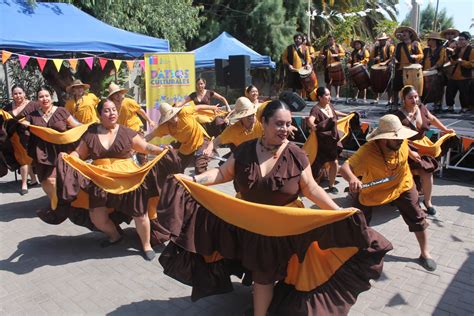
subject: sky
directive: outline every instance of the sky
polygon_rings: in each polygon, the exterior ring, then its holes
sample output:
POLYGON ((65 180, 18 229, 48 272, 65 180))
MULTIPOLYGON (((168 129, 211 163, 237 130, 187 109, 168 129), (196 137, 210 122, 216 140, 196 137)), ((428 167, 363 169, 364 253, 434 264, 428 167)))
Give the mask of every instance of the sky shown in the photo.
MULTIPOLYGON (((447 14, 448 16, 452 16, 455 28, 461 31, 468 31, 472 34, 474 34, 474 27, 470 28, 471 24, 474 23, 472 20, 474 17, 474 0, 439 0, 439 10, 446 8, 447 14)), ((397 6, 399 13, 397 18, 399 22, 403 21, 407 14, 410 12, 411 8, 412 7, 407 4, 413 2, 410 0, 399 0, 399 4, 397 6)), ((421 3, 420 10, 422 10, 430 3, 436 8, 436 0, 417 0, 418 3, 421 3)))

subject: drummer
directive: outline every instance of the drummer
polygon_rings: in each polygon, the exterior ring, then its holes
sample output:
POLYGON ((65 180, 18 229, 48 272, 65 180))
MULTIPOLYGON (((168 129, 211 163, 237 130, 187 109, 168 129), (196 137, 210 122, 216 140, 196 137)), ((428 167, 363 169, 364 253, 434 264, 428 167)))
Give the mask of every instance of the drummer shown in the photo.
POLYGON ((401 42, 396 45, 395 52, 395 75, 393 85, 393 91, 394 103, 389 111, 396 111, 398 107, 399 92, 404 85, 403 80, 403 68, 421 62, 423 58, 423 53, 419 42, 420 40, 415 30, 406 26, 399 26, 395 32, 395 36, 400 39, 401 42))
MULTIPOLYGON (((351 46, 353 50, 350 57, 348 67, 351 68, 360 65, 367 67, 370 57, 370 53, 365 47, 365 42, 359 39, 351 41, 351 46)), ((367 89, 363 89, 363 103, 367 103, 366 97, 367 93, 367 89)), ((353 99, 357 100, 361 91, 359 89, 353 99)))
MULTIPOLYGON (((336 43, 334 36, 330 35, 328 37, 328 41, 327 45, 323 47, 322 53, 320 56, 321 59, 325 68, 325 73, 324 73, 326 85, 330 92, 333 85, 330 78, 329 73, 329 69, 328 67, 332 64, 337 62, 341 62, 345 55, 345 51, 342 45, 336 43)), ((339 99, 340 85, 334 85, 336 92, 336 99, 339 99)))
MULTIPOLYGON (((424 71, 435 71, 441 70, 444 64, 448 61, 446 53, 446 49, 443 45, 444 40, 439 33, 435 32, 431 32, 428 37, 428 47, 423 49, 423 58, 422 65, 424 71)), ((434 100, 434 113, 438 113, 441 112, 441 108, 443 97, 443 91, 433 91, 436 95, 436 100, 434 100)), ((424 95, 422 96, 422 100, 426 98, 427 89, 424 89, 424 95)), ((444 84, 440 84, 441 88, 444 84)))
POLYGON ((459 36, 460 32, 459 30, 453 28, 449 28, 445 30, 444 30, 440 33, 441 37, 448 41, 443 45, 446 47, 448 58, 453 54, 457 46, 457 43, 456 38, 459 36))
MULTIPOLYGON (((386 33, 382 33, 377 39, 371 51, 370 57, 374 64, 386 65, 390 62, 395 50, 395 46, 391 43, 390 38, 386 33)), ((387 89, 388 95, 388 104, 390 105, 392 102, 392 93, 391 89, 387 89)), ((376 97, 376 103, 379 99, 379 93, 376 97)))
POLYGON ((288 46, 284 51, 282 55, 282 61, 286 71, 285 74, 285 78, 287 87, 298 93, 301 97, 305 94, 298 72, 301 68, 312 69, 311 58, 310 52, 308 48, 304 43, 304 38, 302 34, 295 34, 293 38, 294 44, 288 46))

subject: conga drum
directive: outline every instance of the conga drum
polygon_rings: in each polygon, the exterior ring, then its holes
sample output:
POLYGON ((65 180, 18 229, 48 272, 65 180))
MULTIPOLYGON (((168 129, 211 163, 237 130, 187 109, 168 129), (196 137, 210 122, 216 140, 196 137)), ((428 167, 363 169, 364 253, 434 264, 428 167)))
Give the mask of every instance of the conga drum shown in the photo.
POLYGON ((423 71, 424 83, 423 93, 421 99, 423 103, 427 103, 439 101, 442 99, 444 90, 443 89, 443 77, 439 74, 437 70, 432 70, 430 71, 423 71))
POLYGON ((349 74, 352 80, 358 89, 361 90, 367 89, 370 85, 370 79, 369 74, 365 65, 361 64, 359 64, 349 68, 349 74))
POLYGON ((344 85, 345 83, 345 78, 343 68, 341 63, 339 62, 335 62, 328 65, 328 71, 330 79, 331 85, 340 86, 344 85))
POLYGON ((448 80, 452 78, 453 71, 454 69, 454 65, 450 62, 446 62, 448 63, 445 63, 441 69, 441 70, 445 76, 446 76, 448 80))
POLYGON ((370 76, 370 77, 372 89, 375 93, 384 93, 386 90, 390 80, 391 75, 390 68, 386 65, 375 64, 371 67, 370 76))
POLYGON ((309 93, 315 89, 316 89, 318 85, 317 78, 315 72, 311 69, 303 68, 299 68, 298 72, 302 86, 305 91, 309 93))
POLYGON ((423 75, 422 66, 419 64, 411 64, 411 65, 404 67, 403 68, 403 84, 406 85, 410 85, 414 86, 420 96, 421 95, 423 94, 423 75))

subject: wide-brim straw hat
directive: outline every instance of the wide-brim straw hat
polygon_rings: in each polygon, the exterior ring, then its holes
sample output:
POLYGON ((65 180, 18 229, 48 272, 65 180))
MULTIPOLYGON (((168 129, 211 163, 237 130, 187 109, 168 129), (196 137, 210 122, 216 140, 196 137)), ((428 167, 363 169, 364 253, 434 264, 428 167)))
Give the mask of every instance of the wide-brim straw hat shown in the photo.
POLYGON ((459 36, 460 32, 459 30, 453 28, 449 28, 445 30, 443 30, 440 34, 440 36, 444 38, 445 40, 446 38, 446 34, 451 33, 455 33, 455 34, 454 38, 455 37, 459 36))
POLYGON ((174 107, 167 103, 161 103, 160 108, 159 106, 160 115, 161 115, 159 120, 158 125, 161 125, 165 123, 178 114, 182 107, 174 107))
POLYGON ((241 97, 236 100, 236 101, 234 109, 232 113, 229 117, 229 120, 235 121, 239 119, 243 118, 256 113, 257 111, 257 106, 253 103, 246 97, 241 97))
POLYGON ((411 138, 419 133, 407 127, 403 126, 399 118, 395 115, 391 114, 387 114, 380 118, 378 127, 368 134, 366 138, 367 141, 371 141, 379 139, 388 139, 401 140, 411 138))
POLYGON ((77 79, 73 81, 72 84, 66 87, 66 92, 68 92, 69 93, 72 88, 77 87, 83 87, 85 89, 89 89, 90 87, 90 85, 89 84, 85 84, 79 79, 77 79))
POLYGON ((380 36, 375 39, 380 40, 385 40, 389 39, 389 35, 388 37, 387 35, 384 31, 381 35, 378 35, 380 36))
POLYGON ((108 98, 112 95, 116 93, 124 93, 124 94, 128 92, 128 89, 124 88, 120 88, 118 85, 113 82, 111 82, 108 89, 109 91, 109 93, 107 97, 108 98))
POLYGON ((420 39, 418 35, 414 29, 410 27, 406 26, 399 26, 395 31, 395 37, 397 33, 402 33, 404 31, 408 31, 412 34, 411 39, 414 41, 420 41, 420 39))
POLYGON ((350 45, 353 48, 355 48, 355 43, 358 42, 362 45, 360 46, 363 47, 365 46, 365 42, 359 39, 356 39, 352 40, 352 41, 350 45))
POLYGON ((445 41, 445 39, 441 37, 440 33, 436 32, 430 32, 428 36, 427 37, 428 40, 431 39, 443 41, 445 41))

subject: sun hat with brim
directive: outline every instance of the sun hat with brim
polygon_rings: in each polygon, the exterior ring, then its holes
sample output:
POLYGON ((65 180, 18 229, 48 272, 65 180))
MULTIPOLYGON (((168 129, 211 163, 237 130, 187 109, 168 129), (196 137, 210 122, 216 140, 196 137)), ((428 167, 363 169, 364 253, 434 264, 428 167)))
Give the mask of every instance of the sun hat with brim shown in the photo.
POLYGON ((445 39, 440 36, 440 33, 436 32, 430 32, 428 36, 427 37, 428 40, 431 39, 443 41, 445 41, 445 39))
POLYGON ((459 30, 453 28, 449 28, 445 30, 443 30, 440 34, 440 36, 444 38, 445 40, 446 38, 446 34, 450 33, 454 33, 455 34, 454 38, 455 37, 459 36, 460 32, 459 30))
POLYGON ((391 114, 387 114, 380 118, 378 127, 368 134, 366 138, 367 141, 371 141, 381 139, 388 139, 401 140, 410 138, 418 134, 418 132, 404 126, 402 124, 399 118, 395 115, 391 114))
POLYGON ((377 40, 385 40, 389 39, 389 35, 388 37, 387 35, 385 32, 383 33, 378 37, 377 36, 377 40))
POLYGON ((111 82, 108 89, 109 91, 109 93, 107 97, 108 98, 112 95, 116 93, 124 93, 124 94, 128 92, 128 89, 124 88, 120 88, 118 85, 113 82, 111 82))
POLYGON ((409 31, 412 35, 412 40, 415 41, 420 41, 420 37, 419 39, 418 35, 414 29, 410 27, 406 26, 399 26, 395 31, 395 37, 397 33, 402 33, 404 31, 409 31))
POLYGON ((160 108, 159 106, 160 115, 160 119, 157 125, 161 125, 165 123, 178 114, 182 107, 174 107, 167 103, 161 103, 160 108))
POLYGON ((77 79, 73 81, 71 85, 67 86, 66 91, 67 92, 69 93, 72 88, 77 87, 83 87, 85 89, 89 89, 91 85, 82 83, 82 81, 78 79, 77 79))
POLYGON ((360 46, 363 47, 365 46, 365 42, 359 39, 356 39, 352 41, 350 45, 352 48, 355 48, 355 43, 358 42, 362 45, 360 46))
POLYGON ((229 120, 235 121, 239 119, 243 118, 256 113, 257 111, 257 106, 253 103, 246 97, 241 97, 236 100, 236 101, 234 109, 232 113, 229 117, 229 120))

